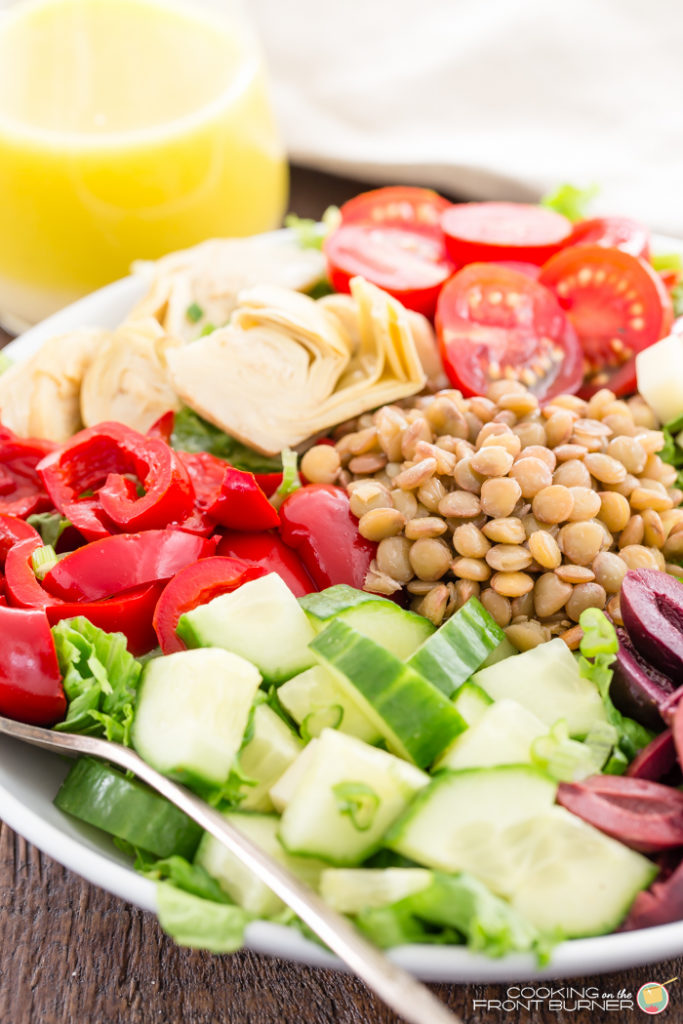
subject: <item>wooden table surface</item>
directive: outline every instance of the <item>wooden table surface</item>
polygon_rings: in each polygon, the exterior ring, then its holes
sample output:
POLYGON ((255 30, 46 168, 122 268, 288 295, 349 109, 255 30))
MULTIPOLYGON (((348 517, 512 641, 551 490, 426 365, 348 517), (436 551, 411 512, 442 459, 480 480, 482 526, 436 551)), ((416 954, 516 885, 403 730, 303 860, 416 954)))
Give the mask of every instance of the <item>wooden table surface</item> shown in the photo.
MULTIPOLYGON (((333 1024, 397 1024, 397 1020, 360 982, 336 972, 316 970, 244 952, 225 957, 177 948, 161 931, 154 916, 131 906, 80 879, 16 835, 3 823, 0 829, 0 1024, 333 1024)), ((510 1020, 583 1024, 619 1024, 640 1017, 642 1010, 572 1010, 573 994, 563 1009, 536 1008, 530 1013, 483 1006, 480 1000, 506 1000, 506 985, 439 986, 434 991, 469 1024, 501 1024, 510 1020)), ((292 177, 291 209, 304 216, 319 216, 327 205, 341 202, 359 189, 358 183, 296 168, 292 177)), ((634 998, 639 987, 647 981, 663 981, 683 973, 683 958, 644 968, 557 983, 582 988, 593 986, 602 994, 624 992, 634 998)), ((683 1020, 683 982, 670 986, 671 1001, 662 1020, 683 1020)))

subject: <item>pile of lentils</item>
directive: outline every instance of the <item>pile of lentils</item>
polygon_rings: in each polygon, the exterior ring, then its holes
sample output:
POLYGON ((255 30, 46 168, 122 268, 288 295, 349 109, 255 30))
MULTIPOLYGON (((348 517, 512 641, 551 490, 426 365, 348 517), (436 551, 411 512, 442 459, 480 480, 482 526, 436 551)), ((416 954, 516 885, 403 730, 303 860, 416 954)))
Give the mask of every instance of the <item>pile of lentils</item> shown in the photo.
POLYGON ((493 383, 485 397, 466 398, 455 389, 381 408, 337 429, 335 448, 318 444, 303 456, 302 471, 310 481, 345 485, 361 534, 379 545, 364 585, 366 591, 391 596, 407 590, 410 607, 439 625, 474 595, 478 598, 519 649, 525 650, 560 634, 572 648, 580 641, 579 616, 588 607, 604 608, 620 624, 618 593, 626 570, 645 567, 681 573, 679 566, 668 564, 683 556, 683 493, 675 487, 676 470, 658 457, 665 440, 653 412, 639 395, 624 402, 604 388, 587 401, 573 395, 560 395, 544 406, 520 382, 504 380, 493 383))

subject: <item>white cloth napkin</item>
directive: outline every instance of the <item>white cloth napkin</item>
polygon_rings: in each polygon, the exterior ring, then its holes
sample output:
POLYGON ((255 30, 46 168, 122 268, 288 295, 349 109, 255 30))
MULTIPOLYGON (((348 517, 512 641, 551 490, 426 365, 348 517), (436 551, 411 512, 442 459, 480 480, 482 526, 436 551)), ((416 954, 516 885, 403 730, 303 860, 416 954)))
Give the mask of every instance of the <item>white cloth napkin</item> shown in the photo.
POLYGON ((319 0, 248 0, 247 7, 266 48, 277 112, 290 155, 297 162, 370 180, 431 185, 465 197, 531 200, 562 182, 601 186, 594 210, 634 216, 660 231, 683 235, 683 4, 678 0, 319 0))

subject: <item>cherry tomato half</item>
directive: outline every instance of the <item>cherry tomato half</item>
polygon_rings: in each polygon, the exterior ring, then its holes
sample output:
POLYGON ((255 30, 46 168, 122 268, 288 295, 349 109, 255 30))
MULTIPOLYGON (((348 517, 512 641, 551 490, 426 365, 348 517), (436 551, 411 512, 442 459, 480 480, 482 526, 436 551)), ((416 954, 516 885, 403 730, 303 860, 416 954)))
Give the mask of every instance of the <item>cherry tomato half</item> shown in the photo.
POLYGON ((591 374, 622 365, 634 355, 668 333, 673 319, 671 299, 659 276, 648 263, 619 249, 592 244, 568 247, 550 259, 541 271, 540 283, 553 290, 562 306, 567 312, 579 337, 584 352, 586 373, 591 374))
POLYGON ((351 223, 342 225, 328 236, 324 244, 330 282, 335 291, 349 292, 349 282, 355 275, 360 275, 397 298, 408 308, 432 317, 440 289, 454 270, 446 255, 441 241, 416 231, 400 228, 351 223))
POLYGON ((618 397, 630 395, 637 391, 636 361, 634 356, 619 367, 611 371, 607 370, 600 371, 585 381, 578 393, 581 398, 588 400, 601 389, 608 388, 618 397))
POLYGON ((391 186, 361 193, 343 204, 340 211, 343 224, 358 223, 386 227, 400 227, 431 236, 440 241, 444 238, 441 226, 441 216, 453 205, 433 190, 408 186, 391 186))
POLYGON ((452 383, 466 395, 485 394, 493 381, 507 378, 521 381, 540 399, 547 399, 560 393, 576 391, 582 379, 582 353, 576 334, 552 293, 524 274, 489 263, 471 264, 454 275, 443 289, 437 307, 436 324, 444 366, 452 383))
POLYGON ((606 216, 581 221, 575 224, 568 245, 590 244, 619 249, 648 261, 650 253, 650 233, 648 228, 639 222, 626 217, 606 216))
POLYGON ((474 262, 511 260, 541 265, 566 243, 572 231, 571 222, 559 213, 537 205, 505 202, 483 202, 454 205, 442 216, 442 225, 446 238, 446 248, 453 261, 460 266, 474 262))

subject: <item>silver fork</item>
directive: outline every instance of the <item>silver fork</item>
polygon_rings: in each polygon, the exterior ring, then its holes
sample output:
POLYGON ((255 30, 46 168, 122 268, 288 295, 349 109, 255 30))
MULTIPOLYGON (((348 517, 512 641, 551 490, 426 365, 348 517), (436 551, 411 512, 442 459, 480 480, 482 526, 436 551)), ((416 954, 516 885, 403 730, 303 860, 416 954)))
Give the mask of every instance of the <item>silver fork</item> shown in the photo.
POLYGON ((444 1006, 429 989, 391 961, 375 946, 364 938, 347 919, 335 912, 310 889, 245 836, 229 824, 221 814, 182 786, 170 780, 147 764, 130 748, 99 738, 58 732, 17 722, 0 715, 0 733, 45 749, 70 754, 85 754, 112 762, 132 772, 165 797, 221 842, 300 917, 337 956, 342 960, 390 1007, 409 1024, 464 1024, 444 1006))

